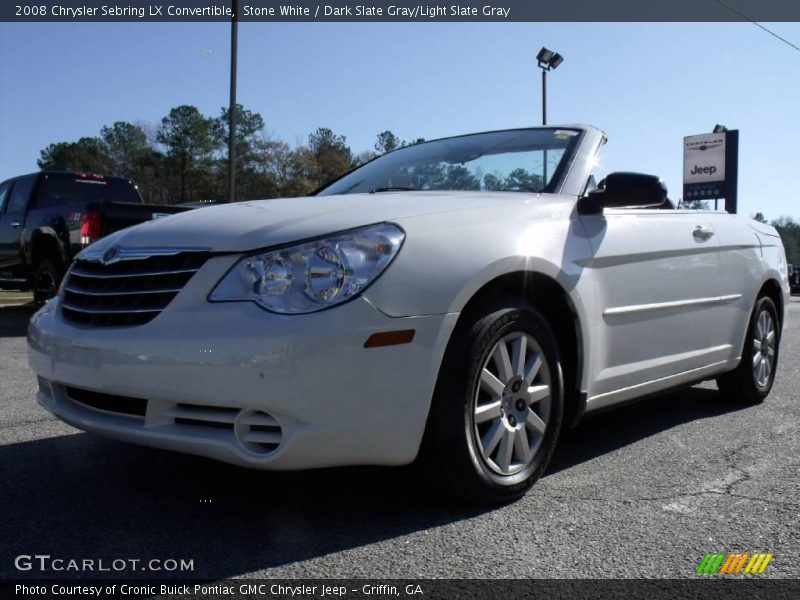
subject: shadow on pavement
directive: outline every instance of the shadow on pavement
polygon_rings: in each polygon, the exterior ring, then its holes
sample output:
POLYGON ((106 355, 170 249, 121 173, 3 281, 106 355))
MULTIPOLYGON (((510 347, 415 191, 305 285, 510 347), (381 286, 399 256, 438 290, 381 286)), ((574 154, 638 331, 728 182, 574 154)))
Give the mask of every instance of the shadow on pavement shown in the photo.
POLYGON ((711 418, 746 408, 728 401, 715 389, 691 387, 586 416, 577 427, 563 432, 558 447, 546 473, 552 474, 600 455, 608 453, 679 425, 700 419, 711 418))
MULTIPOLYGON (((196 571, 182 577, 224 578, 317 557, 355 547, 394 540, 403 535, 470 518, 491 509, 463 508, 430 490, 415 467, 393 468, 351 468, 292 473, 250 471, 199 458, 117 443, 80 433, 0 447, 0 502, 4 517, 0 526, 0 577, 27 576, 14 570, 13 559, 18 554, 50 554, 55 557, 94 558, 193 558, 196 571)), ((689 421, 713 417, 735 409, 720 398, 716 390, 692 388, 586 419, 579 427, 565 434, 548 473, 554 473, 689 421)))
POLYGON ((28 322, 36 310, 37 307, 32 303, 20 305, 10 305, 6 306, 0 305, 0 338, 5 337, 24 337, 27 333, 28 322))
MULTIPOLYGON (((0 578, 30 575, 13 571, 15 555, 41 553, 62 557, 194 559, 195 571, 181 575, 186 578, 222 578, 303 560, 404 535, 479 513, 473 509, 456 509, 421 493, 415 468, 358 468, 289 473, 251 471, 199 458, 125 445, 82 433, 0 447, 0 470, 3 482, 0 501, 5 517, 0 523, 0 539, 18 542, 0 544, 0 578)), ((148 574, 125 573, 132 578, 148 574)))

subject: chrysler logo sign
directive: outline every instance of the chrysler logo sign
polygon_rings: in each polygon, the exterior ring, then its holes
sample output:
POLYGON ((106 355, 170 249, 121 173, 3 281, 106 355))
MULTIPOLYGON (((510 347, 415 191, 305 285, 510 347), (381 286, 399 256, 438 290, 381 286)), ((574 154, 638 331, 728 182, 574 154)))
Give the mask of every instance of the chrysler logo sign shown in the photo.
POLYGON ((120 260, 120 252, 118 246, 112 246, 104 252, 101 258, 101 263, 105 265, 111 264, 120 260))

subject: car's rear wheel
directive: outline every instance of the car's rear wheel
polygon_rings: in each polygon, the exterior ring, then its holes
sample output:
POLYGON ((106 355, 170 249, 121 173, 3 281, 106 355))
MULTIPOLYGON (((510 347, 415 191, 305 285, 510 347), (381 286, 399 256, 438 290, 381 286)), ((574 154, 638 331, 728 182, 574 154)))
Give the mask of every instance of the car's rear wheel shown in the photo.
POLYGON ((56 295, 63 275, 63 271, 57 262, 51 259, 45 259, 40 262, 35 271, 33 285, 33 296, 36 303, 41 304, 45 302, 56 295))
POLYGON ((563 411, 562 377, 558 349, 552 330, 542 315, 532 306, 520 303, 497 309, 489 310, 455 333, 447 352, 437 384, 432 410, 425 457, 438 479, 442 480, 457 497, 476 503, 494 503, 512 500, 523 495, 543 473, 551 457, 559 435, 563 411))
POLYGON ((717 380, 719 390, 727 399, 746 404, 757 404, 763 401, 769 393, 773 384, 777 365, 780 339, 780 329, 778 315, 773 301, 768 296, 762 296, 757 300, 751 316, 739 366, 735 370, 720 376, 717 380))

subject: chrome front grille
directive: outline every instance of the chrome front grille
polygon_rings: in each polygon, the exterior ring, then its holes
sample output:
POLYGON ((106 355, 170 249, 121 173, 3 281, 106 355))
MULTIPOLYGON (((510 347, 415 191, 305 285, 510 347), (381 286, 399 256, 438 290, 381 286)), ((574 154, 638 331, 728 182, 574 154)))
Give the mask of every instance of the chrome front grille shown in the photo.
POLYGON ((210 253, 193 251, 146 256, 135 256, 107 264, 97 260, 78 259, 68 273, 60 304, 64 318, 77 323, 96 326, 130 326, 141 325, 152 320, 164 309, 208 259, 210 253))

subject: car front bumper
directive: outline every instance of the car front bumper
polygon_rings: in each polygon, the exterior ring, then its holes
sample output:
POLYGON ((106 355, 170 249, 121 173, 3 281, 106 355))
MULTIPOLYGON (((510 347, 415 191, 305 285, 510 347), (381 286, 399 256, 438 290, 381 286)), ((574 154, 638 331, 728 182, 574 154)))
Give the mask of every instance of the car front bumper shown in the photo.
POLYGON ((362 298, 322 312, 297 316, 272 315, 252 303, 207 303, 206 294, 235 259, 227 256, 211 259, 163 312, 147 324, 131 327, 87 327, 64 320, 55 299, 33 316, 28 331, 29 361, 39 380, 38 402, 55 415, 78 428, 128 442, 201 455, 244 466, 271 469, 301 469, 342 465, 394 465, 412 462, 419 448, 442 356, 458 315, 454 314, 391 318, 362 298), (414 329, 412 343, 365 349, 364 342, 375 332, 414 329))

